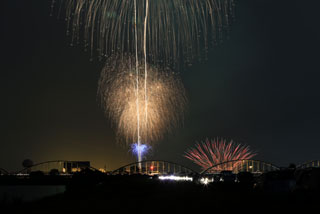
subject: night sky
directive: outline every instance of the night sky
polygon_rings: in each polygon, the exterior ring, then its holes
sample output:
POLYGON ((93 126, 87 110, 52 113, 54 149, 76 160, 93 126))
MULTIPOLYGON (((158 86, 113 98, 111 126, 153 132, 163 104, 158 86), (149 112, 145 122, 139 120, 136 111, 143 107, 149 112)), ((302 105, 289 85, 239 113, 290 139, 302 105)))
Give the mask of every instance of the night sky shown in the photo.
MULTIPOLYGON (((154 147, 148 159, 162 159, 179 163, 197 169, 195 165, 183 157, 184 151, 199 141, 219 136, 249 145, 259 154, 255 159, 265 160, 280 166, 286 166, 290 163, 299 163, 320 158, 319 120, 320 116, 319 85, 320 16, 319 12, 320 2, 312 0, 237 0, 236 18, 226 39, 218 46, 211 48, 207 62, 195 63, 190 67, 182 70, 180 74, 187 91, 189 99, 189 107, 183 127, 174 130, 154 147)), ((1 87, 1 111, 0 168, 11 170, 22 169, 22 160, 29 158, 36 162, 61 159, 66 160, 90 160, 92 165, 98 168, 106 166, 109 171, 135 160, 125 146, 116 144, 114 131, 98 104, 96 95, 98 78, 104 63, 96 59, 90 63, 90 56, 81 45, 70 47, 71 38, 66 36, 66 22, 50 16, 50 8, 51 0, 3 0, 1 4, 1 87)))

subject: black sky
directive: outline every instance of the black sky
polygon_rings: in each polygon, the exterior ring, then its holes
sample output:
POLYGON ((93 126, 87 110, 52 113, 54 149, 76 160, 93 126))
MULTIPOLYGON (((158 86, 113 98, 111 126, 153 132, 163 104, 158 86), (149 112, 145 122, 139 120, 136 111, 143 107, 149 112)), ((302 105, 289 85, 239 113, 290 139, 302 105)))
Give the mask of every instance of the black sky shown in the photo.
MULTIPOLYGON (((221 44, 211 49, 206 62, 198 63, 180 72, 189 96, 189 111, 186 117, 184 126, 175 130, 156 146, 149 158, 168 160, 197 168, 182 156, 184 151, 198 141, 219 136, 229 138, 249 145, 260 154, 256 158, 284 166, 292 162, 297 163, 320 158, 319 128, 320 110, 319 93, 320 87, 319 83, 320 15, 318 11, 320 2, 312 0, 237 0, 236 17, 227 39, 221 44)), ((106 164, 109 170, 134 161, 127 148, 116 144, 113 130, 98 104, 96 97, 97 82, 103 63, 96 60, 89 62, 90 57, 81 46, 70 47, 70 37, 66 37, 66 23, 50 16, 50 0, 6 0, 1 2, 2 6, 1 19, 1 110, 0 167, 10 170, 20 169, 22 160, 29 157, 36 162, 58 159, 77 160, 90 160, 93 166, 102 167, 106 164)))

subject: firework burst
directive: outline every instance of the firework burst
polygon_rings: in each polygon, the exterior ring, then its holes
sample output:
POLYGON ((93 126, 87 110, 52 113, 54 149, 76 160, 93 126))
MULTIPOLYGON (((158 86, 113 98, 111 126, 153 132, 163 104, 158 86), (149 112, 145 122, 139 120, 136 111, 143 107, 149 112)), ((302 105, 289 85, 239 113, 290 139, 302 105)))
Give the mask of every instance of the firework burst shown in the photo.
POLYGON ((165 65, 174 64, 183 60, 189 63, 198 56, 202 56, 207 51, 209 44, 222 38, 222 33, 229 24, 234 14, 234 0, 131 0, 127 1, 121 0, 52 0, 52 9, 65 17, 68 28, 68 32, 72 38, 72 43, 79 43, 80 39, 84 40, 85 48, 91 50, 91 54, 96 50, 100 56, 109 56, 113 54, 129 53, 134 54, 138 49, 139 58, 144 57, 144 51, 148 48, 147 61, 152 64, 165 65), (57 1, 59 6, 54 6, 57 1))
POLYGON ((150 146, 146 144, 140 144, 140 145, 137 143, 135 143, 131 145, 131 152, 138 157, 139 160, 139 156, 141 156, 141 160, 143 160, 143 157, 151 150, 151 146, 150 146))
MULTIPOLYGON (((113 121, 119 138, 130 144, 134 142, 143 143, 151 144, 162 138, 163 134, 168 132, 182 121, 187 101, 184 88, 177 75, 169 71, 161 71, 155 67, 148 65, 149 70, 147 92, 146 92, 143 84, 138 85, 139 89, 135 83, 136 79, 135 64, 135 58, 128 56, 124 58, 118 55, 110 58, 102 71, 99 83, 98 93, 101 99, 101 103, 105 110, 106 115, 113 121), (147 104, 145 101, 145 93, 148 95, 147 104)), ((143 70, 145 65, 141 61, 139 69, 143 70)), ((137 77, 143 79, 145 75, 141 74, 137 77)))
POLYGON ((205 142, 197 143, 194 148, 189 149, 184 156, 198 165, 204 170, 209 168, 215 166, 213 170, 219 171, 224 170, 231 170, 236 167, 241 163, 234 160, 239 160, 250 159, 256 155, 255 153, 250 150, 249 146, 234 143, 232 140, 228 142, 224 139, 221 138, 220 141, 218 138, 210 141, 207 138, 205 142), (222 164, 229 161, 236 161, 226 165, 222 164))

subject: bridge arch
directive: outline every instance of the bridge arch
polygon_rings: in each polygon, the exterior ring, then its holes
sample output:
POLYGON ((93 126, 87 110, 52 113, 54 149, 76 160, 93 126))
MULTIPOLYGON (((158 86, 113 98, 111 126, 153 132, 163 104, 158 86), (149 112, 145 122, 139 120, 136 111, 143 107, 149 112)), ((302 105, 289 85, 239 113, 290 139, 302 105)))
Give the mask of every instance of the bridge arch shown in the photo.
POLYGON ((50 160, 52 161, 47 161, 35 164, 29 167, 27 167, 17 172, 16 174, 29 174, 34 171, 41 171, 45 174, 49 174, 53 169, 58 170, 59 174, 71 174, 88 168, 92 170, 98 170, 95 168, 90 166, 90 162, 88 161, 77 161, 57 160, 50 160))
POLYGON ((144 161, 131 163, 121 167, 117 169, 112 172, 113 175, 122 174, 126 174, 130 175, 134 174, 155 175, 167 175, 165 174, 181 175, 198 174, 197 172, 192 169, 191 169, 180 164, 175 163, 173 162, 161 160, 146 160, 144 161))
POLYGON ((0 168, 0 175, 8 175, 10 173, 8 171, 2 168, 0 168))
POLYGON ((264 161, 249 159, 237 159, 239 160, 234 160, 228 161, 214 165, 204 170, 200 173, 201 175, 210 174, 217 174, 222 172, 223 171, 231 171, 236 174, 240 172, 246 172, 257 173, 257 174, 266 172, 271 171, 275 171, 280 170, 280 167, 279 167, 275 165, 264 161))
POLYGON ((312 168, 310 167, 320 168, 320 160, 314 160, 312 161, 306 162, 301 164, 296 167, 297 168, 303 169, 304 168, 312 168))

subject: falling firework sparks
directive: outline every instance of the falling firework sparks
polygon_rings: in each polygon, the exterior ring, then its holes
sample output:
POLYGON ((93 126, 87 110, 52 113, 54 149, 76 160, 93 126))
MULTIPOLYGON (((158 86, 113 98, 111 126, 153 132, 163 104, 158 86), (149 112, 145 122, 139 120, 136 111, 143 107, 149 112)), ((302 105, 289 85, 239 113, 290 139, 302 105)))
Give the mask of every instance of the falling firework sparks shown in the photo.
MULTIPOLYGON (((144 141, 147 141, 151 135, 142 133, 149 129, 149 116, 154 113, 149 113, 150 109, 149 85, 148 62, 165 68, 171 65, 178 65, 183 61, 189 64, 193 61, 195 57, 206 54, 210 41, 215 41, 221 38, 224 26, 228 26, 234 10, 234 0, 205 0, 201 1, 195 0, 163 0, 159 1, 141 0, 126 1, 120 0, 60 0, 59 15, 62 7, 66 9, 65 15, 68 27, 68 35, 71 31, 72 37, 72 44, 75 42, 79 43, 83 30, 83 36, 85 49, 90 48, 92 57, 95 48, 99 55, 109 57, 115 54, 122 55, 128 53, 135 56, 135 87, 136 135, 138 146, 141 142, 141 136, 145 137, 144 141), (141 96, 141 86, 140 79, 144 81, 144 96, 141 96), (141 65, 144 65, 144 77, 140 76, 141 65), (140 131, 142 126, 145 127, 140 131)), ((57 0, 52 0, 52 9, 55 9, 54 5, 57 0)))
POLYGON ((234 143, 232 140, 228 143, 223 139, 217 139, 219 138, 209 141, 208 138, 205 142, 197 143, 195 147, 190 149, 185 153, 185 157, 192 161, 196 164, 200 166, 204 170, 205 170, 211 167, 216 166, 213 170, 219 171, 224 170, 231 170, 239 164, 236 160, 252 159, 256 154, 252 152, 248 146, 234 143), (229 161, 236 161, 225 165, 221 163, 226 163, 229 161))
MULTIPOLYGON (((168 132, 182 121, 185 110, 186 102, 185 90, 180 80, 176 75, 169 71, 161 71, 155 67, 147 65, 149 71, 148 78, 148 88, 147 92, 148 100, 148 115, 146 118, 144 114, 137 114, 137 107, 140 112, 145 112, 146 107, 144 98, 145 94, 144 84, 140 84, 138 90, 136 89, 135 78, 135 58, 130 56, 124 57, 116 55, 108 60, 101 74, 98 92, 101 98, 101 102, 106 111, 106 115, 114 122, 119 137, 128 143, 135 142, 139 135, 140 143, 146 143, 151 144, 162 138, 163 134, 168 132)), ((144 63, 140 62, 139 70, 144 70, 144 63)), ((144 75, 140 72, 138 77, 143 79, 144 75)))
POLYGON ((142 0, 135 0, 131 1, 117 0, 52 0, 52 6, 53 10, 57 10, 65 16, 68 32, 72 38, 72 43, 79 43, 82 38, 84 41, 85 48, 91 50, 91 56, 96 49, 99 56, 110 56, 114 54, 131 53, 133 56, 138 49, 139 58, 144 58, 146 54, 148 63, 167 66, 177 64, 182 60, 190 64, 197 57, 205 55, 210 44, 222 39, 222 32, 229 26, 234 13, 234 0, 142 0), (58 7, 54 6, 56 2, 60 2, 58 7))

